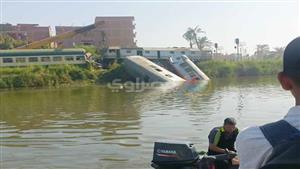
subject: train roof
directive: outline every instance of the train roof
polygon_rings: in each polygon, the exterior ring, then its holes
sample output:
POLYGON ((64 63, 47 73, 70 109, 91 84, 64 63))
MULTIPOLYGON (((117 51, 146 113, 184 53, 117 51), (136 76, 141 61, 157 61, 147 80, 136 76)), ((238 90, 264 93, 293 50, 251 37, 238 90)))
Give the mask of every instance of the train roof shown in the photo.
POLYGON ((164 48, 160 47, 145 47, 142 49, 147 50, 154 50, 169 51, 200 51, 199 49, 193 48, 176 47, 168 47, 164 48))
POLYGON ((130 48, 115 46, 111 46, 107 49, 128 49, 143 50, 154 50, 158 51, 156 50, 165 51, 200 51, 200 50, 196 48, 192 48, 178 47, 164 47, 166 48, 160 47, 134 47, 130 48))
POLYGON ((80 48, 74 48, 70 49, 20 49, 4 50, 0 50, 0 57, 15 56, 34 56, 51 55, 65 55, 82 54, 80 55, 85 54, 85 50, 80 48))

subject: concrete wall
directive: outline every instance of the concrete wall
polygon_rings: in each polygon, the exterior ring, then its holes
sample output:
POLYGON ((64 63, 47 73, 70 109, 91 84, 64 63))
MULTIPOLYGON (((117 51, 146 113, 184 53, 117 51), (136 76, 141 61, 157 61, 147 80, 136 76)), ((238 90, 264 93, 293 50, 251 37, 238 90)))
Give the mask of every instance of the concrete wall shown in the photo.
POLYGON ((41 40, 45 38, 50 37, 51 33, 51 28, 48 26, 40 26, 37 24, 19 24, 15 25, 7 24, 0 24, 1 29, 1 33, 6 33, 14 37, 15 39, 27 41, 30 43, 34 41, 36 41, 41 40))
MULTIPOLYGON (((69 47, 73 47, 74 45, 85 44, 89 44, 94 45, 100 47, 117 46, 124 47, 136 47, 135 38, 135 34, 134 32, 135 26, 133 22, 135 17, 96 17, 94 22, 99 22, 104 21, 104 24, 100 25, 95 29, 83 34, 79 34, 70 39, 66 39, 62 41, 58 42, 58 45, 68 48, 69 47)), ((56 34, 59 34, 79 28, 78 26, 55 26, 56 34)))

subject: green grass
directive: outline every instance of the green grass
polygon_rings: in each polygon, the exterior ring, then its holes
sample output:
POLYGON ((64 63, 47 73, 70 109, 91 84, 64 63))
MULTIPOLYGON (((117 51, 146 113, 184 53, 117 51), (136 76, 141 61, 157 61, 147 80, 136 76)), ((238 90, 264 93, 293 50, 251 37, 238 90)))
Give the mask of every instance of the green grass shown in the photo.
POLYGON ((55 86, 71 84, 77 82, 89 82, 94 83, 98 78, 99 74, 101 74, 101 70, 95 70, 91 68, 79 66, 71 65, 53 65, 51 66, 41 66, 19 67, 8 67, 0 68, 0 88, 8 88, 31 87, 55 86))
POLYGON ((282 70, 282 59, 256 59, 252 60, 233 61, 221 60, 215 60, 203 61, 197 64, 198 67, 210 77, 212 78, 219 77, 229 77, 250 76, 271 75, 272 75, 277 73, 282 70))
MULTIPOLYGON (((121 83, 132 79, 126 72, 125 67, 115 62, 107 70, 99 69, 95 69, 90 66, 62 65, 40 66, 18 67, 4 67, 0 68, 0 88, 8 88, 31 87, 37 87, 52 86, 57 87, 63 85, 68 85, 80 83, 88 84, 112 82, 115 79, 119 79, 121 83)), ((273 75, 282 70, 282 63, 281 59, 269 59, 259 60, 254 60, 233 61, 217 60, 202 61, 196 64, 211 78, 220 78, 246 76, 250 76, 273 75)))
POLYGON ((123 82, 132 80, 130 75, 126 72, 125 67, 121 64, 119 64, 115 62, 110 66, 110 68, 106 70, 99 76, 98 81, 100 83, 112 82, 112 81, 116 79, 121 80, 118 82, 123 82))

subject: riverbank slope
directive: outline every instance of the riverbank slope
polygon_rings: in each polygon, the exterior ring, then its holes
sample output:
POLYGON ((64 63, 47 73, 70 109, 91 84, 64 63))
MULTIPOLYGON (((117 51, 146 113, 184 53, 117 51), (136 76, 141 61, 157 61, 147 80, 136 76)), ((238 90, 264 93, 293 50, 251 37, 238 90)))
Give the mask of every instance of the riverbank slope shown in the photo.
MULTIPOLYGON (((119 79, 119 81, 126 81, 131 80, 129 75, 126 73, 125 69, 121 64, 113 63, 109 69, 96 69, 87 65, 75 66, 77 65, 62 65, 40 66, 18 67, 4 67, 0 68, 0 88, 9 88, 32 87, 43 87, 45 86, 54 87, 77 84, 84 84, 107 83, 112 81, 115 79, 119 79)), ((281 59, 257 59, 255 60, 229 61, 221 60, 214 60, 202 61, 196 64, 212 79, 219 78, 250 76, 270 75, 278 73, 282 68, 282 63, 281 59)))

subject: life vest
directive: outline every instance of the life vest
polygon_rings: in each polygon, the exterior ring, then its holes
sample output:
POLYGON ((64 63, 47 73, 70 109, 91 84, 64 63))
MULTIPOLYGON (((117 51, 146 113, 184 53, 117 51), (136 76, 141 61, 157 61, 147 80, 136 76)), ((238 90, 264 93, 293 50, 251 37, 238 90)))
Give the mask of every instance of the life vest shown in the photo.
MULTIPOLYGON (((240 131, 236 128, 232 134, 227 138, 226 139, 226 134, 224 128, 222 127, 220 127, 217 132, 214 139, 214 143, 217 147, 225 149, 226 147, 228 150, 235 151, 234 144, 236 140, 237 136, 239 132, 240 131)), ((222 153, 215 152, 209 149, 207 154, 209 155, 213 155, 222 154, 222 153)))

